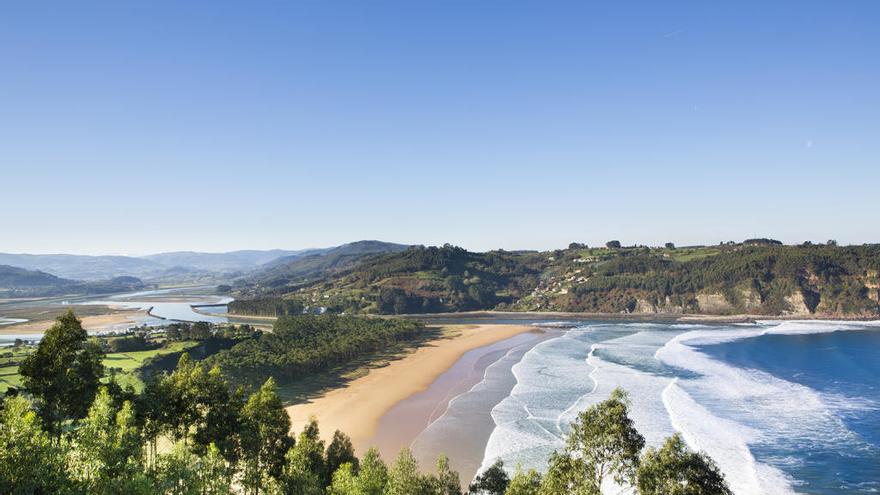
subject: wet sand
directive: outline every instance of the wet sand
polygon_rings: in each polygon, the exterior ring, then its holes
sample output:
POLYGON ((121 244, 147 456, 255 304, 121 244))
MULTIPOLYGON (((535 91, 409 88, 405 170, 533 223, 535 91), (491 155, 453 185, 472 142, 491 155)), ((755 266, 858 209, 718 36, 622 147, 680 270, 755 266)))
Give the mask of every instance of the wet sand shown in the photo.
POLYGON ((425 345, 404 357, 380 368, 371 369, 368 373, 307 403, 287 407, 295 433, 300 431, 311 415, 318 417, 323 438, 329 440, 336 429, 342 430, 350 436, 357 452, 362 454, 377 441, 383 442, 383 456, 390 459, 400 447, 409 444, 436 414, 442 414, 445 404, 455 395, 455 391, 474 383, 477 377, 473 375, 474 363, 470 364, 472 372, 461 372, 462 376, 456 378, 457 371, 446 380, 447 384, 438 388, 433 400, 424 400, 411 410, 412 417, 407 413, 399 415, 395 421, 400 430, 387 433, 387 428, 382 429, 382 438, 377 438, 383 416, 399 403, 430 388, 438 378, 449 370, 469 351, 485 347, 524 333, 535 331, 535 327, 527 325, 460 325, 443 327, 448 336, 425 345))
POLYGON ((451 468, 459 472, 465 486, 471 480, 482 463, 487 442, 495 426, 491 413, 494 406, 509 394, 516 382, 512 369, 525 353, 539 343, 559 335, 561 331, 553 329, 538 329, 467 352, 446 372, 438 377, 429 388, 398 403, 381 418, 374 442, 385 457, 393 456, 402 446, 409 445, 423 470, 433 470, 438 454, 449 455, 451 468))

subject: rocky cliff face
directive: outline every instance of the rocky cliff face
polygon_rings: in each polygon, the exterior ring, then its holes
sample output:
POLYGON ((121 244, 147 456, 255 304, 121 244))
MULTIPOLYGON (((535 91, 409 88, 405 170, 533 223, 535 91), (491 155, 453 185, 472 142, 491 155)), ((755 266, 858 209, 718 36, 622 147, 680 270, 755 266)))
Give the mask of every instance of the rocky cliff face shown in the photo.
POLYGON ((802 291, 795 291, 794 293, 785 298, 785 300, 790 309, 783 312, 784 315, 789 316, 810 316, 812 313, 806 304, 802 291))
POLYGON ((685 308, 680 305, 676 305, 671 302, 670 298, 667 298, 659 304, 650 302, 646 299, 642 298, 637 299, 636 307, 633 313, 642 314, 681 314, 685 313, 685 308))
POLYGON ((704 293, 696 295, 697 304, 701 313, 721 315, 733 314, 737 313, 737 309, 720 293, 704 293))

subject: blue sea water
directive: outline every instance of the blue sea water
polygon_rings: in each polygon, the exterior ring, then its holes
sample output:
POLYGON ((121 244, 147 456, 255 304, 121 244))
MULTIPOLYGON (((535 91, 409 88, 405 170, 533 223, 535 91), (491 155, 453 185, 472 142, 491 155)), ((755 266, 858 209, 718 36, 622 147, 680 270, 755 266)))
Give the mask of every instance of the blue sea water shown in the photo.
MULTIPOLYGON (((619 386, 630 394, 632 419, 650 446, 658 446, 670 435, 680 432, 691 447, 708 453, 718 464, 736 495, 880 493, 880 326, 876 323, 816 322, 767 322, 739 325, 689 325, 657 323, 584 322, 563 335, 534 345, 508 372, 516 384, 500 401, 485 392, 495 426, 486 446, 482 469, 500 458, 510 467, 545 469, 547 456, 560 446, 570 424, 580 411, 606 398, 619 386)), ((469 400, 479 401, 477 388, 469 400)))
POLYGON ((793 459, 782 469, 795 480, 795 489, 799 492, 814 494, 860 493, 877 493, 880 489, 880 330, 852 330, 790 335, 764 335, 700 348, 708 355, 742 369, 762 371, 782 380, 804 386, 820 395, 828 407, 828 412, 838 418, 852 435, 848 440, 836 442, 816 441, 825 432, 815 431, 811 435, 789 439, 777 445, 762 445, 751 448, 758 461, 786 458, 793 459))

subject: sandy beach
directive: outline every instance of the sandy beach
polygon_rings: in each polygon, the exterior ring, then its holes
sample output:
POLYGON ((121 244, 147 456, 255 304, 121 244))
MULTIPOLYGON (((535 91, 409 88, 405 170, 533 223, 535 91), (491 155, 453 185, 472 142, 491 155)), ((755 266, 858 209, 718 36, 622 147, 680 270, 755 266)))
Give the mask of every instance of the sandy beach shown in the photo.
MULTIPOLYGON (((129 324, 136 325, 138 321, 146 316, 146 311, 120 311, 109 314, 86 316, 80 318, 85 329, 90 332, 98 332, 122 325, 129 324)), ((30 321, 18 324, 0 326, 0 335, 24 335, 39 334, 43 333, 54 324, 55 319, 47 320, 30 321)))
POLYGON ((350 436, 359 455, 371 446, 380 421, 384 414, 397 404, 411 396, 425 390, 442 374, 451 367, 467 352, 536 329, 530 325, 483 324, 443 326, 447 336, 417 349, 413 352, 380 368, 371 369, 367 374, 350 382, 344 387, 332 390, 310 402, 287 407, 294 432, 299 432, 312 414, 318 418, 323 438, 329 440, 336 429, 342 430, 350 436))

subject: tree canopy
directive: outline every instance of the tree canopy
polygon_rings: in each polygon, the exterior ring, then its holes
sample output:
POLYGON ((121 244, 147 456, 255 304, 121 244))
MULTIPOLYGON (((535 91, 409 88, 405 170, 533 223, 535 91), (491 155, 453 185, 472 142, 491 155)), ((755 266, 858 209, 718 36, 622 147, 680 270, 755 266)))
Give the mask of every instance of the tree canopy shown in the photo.
POLYGON ((38 401, 38 410, 48 428, 53 431, 57 429, 61 421, 81 418, 85 416, 96 395, 100 380, 104 373, 101 348, 97 342, 89 341, 87 333, 73 311, 69 309, 67 313, 57 318, 56 323, 46 331, 36 350, 28 355, 18 368, 26 388, 38 401))

